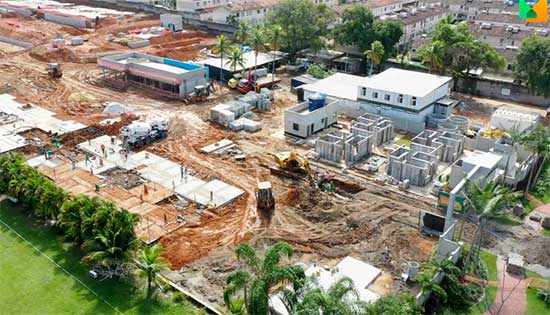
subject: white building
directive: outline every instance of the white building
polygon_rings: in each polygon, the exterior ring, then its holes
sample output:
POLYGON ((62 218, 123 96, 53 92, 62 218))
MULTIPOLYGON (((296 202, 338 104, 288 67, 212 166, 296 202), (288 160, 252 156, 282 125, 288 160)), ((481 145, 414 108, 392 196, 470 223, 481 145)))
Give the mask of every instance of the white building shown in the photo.
POLYGON ((161 22, 161 26, 166 29, 170 30, 174 32, 181 31, 183 30, 183 19, 181 15, 175 14, 161 14, 160 17, 161 22))
POLYGON ((399 45, 410 44, 417 38, 425 34, 429 34, 434 30, 436 25, 442 20, 448 17, 450 13, 448 9, 433 5, 435 6, 424 6, 407 8, 390 16, 386 15, 379 17, 382 19, 398 19, 403 25, 403 35, 400 41, 399 45))
POLYGON ((235 21, 239 21, 243 20, 248 22, 252 26, 263 24, 270 9, 278 3, 278 0, 241 0, 222 5, 205 9, 201 11, 200 16, 201 20, 219 23, 228 23, 233 20, 235 21))
POLYGON ((176 11, 192 11, 202 9, 206 9, 215 7, 231 3, 240 0, 176 0, 176 11))
MULTIPOLYGON (((303 91, 303 95, 306 100, 312 93, 320 93, 341 101, 331 105, 330 114, 335 113, 355 118, 367 113, 383 116, 393 121, 396 129, 417 133, 423 132, 430 116, 435 114, 449 116, 451 107, 457 103, 448 98, 452 78, 413 71, 391 68, 370 78, 344 74, 339 73, 311 84, 300 86, 303 91)), ((327 115, 316 114, 321 109, 309 110, 305 113, 303 108, 300 117, 291 113, 300 109, 300 105, 285 111, 285 132, 299 136, 306 137, 326 127, 323 122, 307 129, 305 133, 298 134, 290 128, 294 126, 287 123, 287 117, 294 119, 301 118, 310 124, 318 120, 310 118, 319 115, 319 120, 327 115)))

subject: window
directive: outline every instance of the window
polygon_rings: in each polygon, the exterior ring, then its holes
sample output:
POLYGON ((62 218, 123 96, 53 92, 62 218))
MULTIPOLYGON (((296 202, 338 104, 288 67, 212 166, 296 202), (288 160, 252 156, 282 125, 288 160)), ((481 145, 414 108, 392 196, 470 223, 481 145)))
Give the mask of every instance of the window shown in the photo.
POLYGON ((293 130, 298 131, 299 131, 299 125, 297 123, 293 123, 293 130))
POLYGON ((417 97, 412 97, 411 104, 412 106, 416 106, 417 102, 417 97))
POLYGON ((362 89, 362 95, 365 96, 366 96, 367 90, 364 86, 362 89))
POLYGON ((390 95, 389 94, 385 94, 384 98, 386 101, 390 101, 390 95))
POLYGON ((377 99, 378 97, 378 93, 377 92, 373 92, 372 95, 373 98, 377 99))
POLYGON ((403 103, 403 96, 404 95, 400 94, 398 96, 398 103, 403 103))

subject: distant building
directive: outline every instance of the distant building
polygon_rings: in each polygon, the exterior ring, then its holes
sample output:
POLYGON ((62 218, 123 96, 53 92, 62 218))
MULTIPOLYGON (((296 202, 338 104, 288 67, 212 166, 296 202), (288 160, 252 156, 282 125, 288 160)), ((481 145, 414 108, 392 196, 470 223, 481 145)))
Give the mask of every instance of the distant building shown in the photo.
POLYGON ((278 0, 240 0, 217 6, 205 8, 199 11, 201 20, 219 23, 229 24, 233 21, 237 22, 240 21, 246 21, 252 26, 264 24, 267 14, 274 5, 278 4, 278 0))
POLYGON ((182 31, 183 29, 183 19, 181 15, 175 14, 161 14, 160 17, 161 22, 161 26, 166 29, 170 30, 174 32, 182 31))

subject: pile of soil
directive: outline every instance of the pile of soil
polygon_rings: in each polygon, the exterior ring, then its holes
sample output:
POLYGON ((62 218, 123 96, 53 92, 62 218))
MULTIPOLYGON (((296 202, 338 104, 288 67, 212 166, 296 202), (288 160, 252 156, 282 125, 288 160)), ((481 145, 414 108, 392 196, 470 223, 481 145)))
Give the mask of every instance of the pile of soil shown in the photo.
POLYGON ((529 264, 539 264, 545 267, 550 268, 550 238, 545 237, 541 236, 537 236, 526 242, 527 246, 523 249, 521 253, 524 257, 525 261, 529 264))

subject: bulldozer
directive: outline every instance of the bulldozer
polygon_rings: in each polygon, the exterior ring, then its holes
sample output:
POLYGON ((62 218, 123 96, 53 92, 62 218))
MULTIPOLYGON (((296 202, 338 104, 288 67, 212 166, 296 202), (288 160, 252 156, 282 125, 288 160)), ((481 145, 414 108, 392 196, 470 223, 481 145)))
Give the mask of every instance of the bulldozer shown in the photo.
POLYGON ((48 74, 51 79, 58 79, 62 77, 62 72, 61 67, 59 63, 49 63, 48 68, 48 74))
POLYGON ((278 170, 272 169, 271 168, 272 172, 277 172, 282 173, 290 177, 300 177, 300 175, 306 175, 310 181, 314 180, 312 172, 310 168, 308 159, 299 154, 293 150, 286 152, 281 152, 276 154, 272 154, 274 157, 275 161, 278 165, 278 170))

